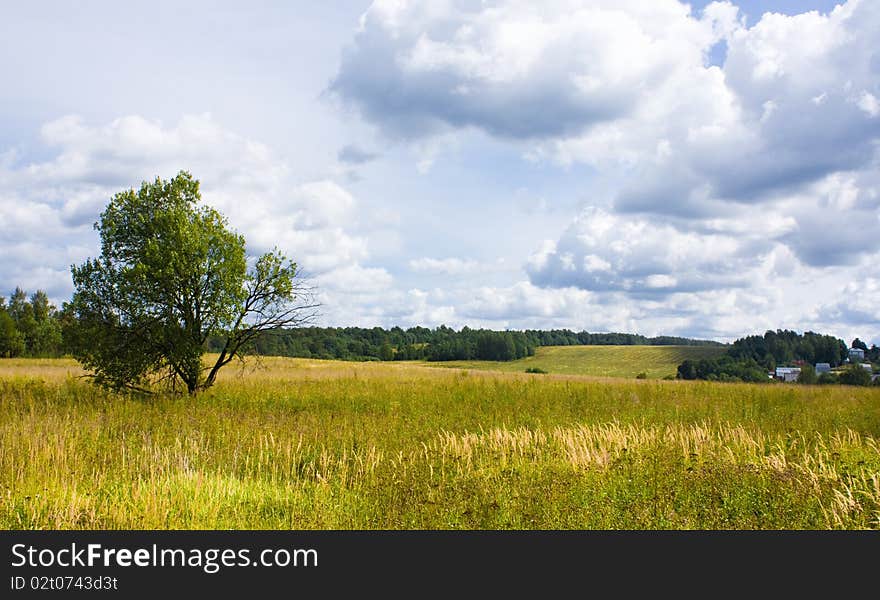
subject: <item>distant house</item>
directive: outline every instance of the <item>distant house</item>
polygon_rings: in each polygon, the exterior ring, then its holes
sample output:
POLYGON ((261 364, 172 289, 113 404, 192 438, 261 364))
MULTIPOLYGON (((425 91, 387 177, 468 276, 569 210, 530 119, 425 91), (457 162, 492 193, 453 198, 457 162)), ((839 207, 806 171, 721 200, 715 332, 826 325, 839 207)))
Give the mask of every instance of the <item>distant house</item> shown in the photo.
POLYGON ((848 351, 848 355, 850 362, 854 363, 857 362, 862 362, 865 358, 865 351, 860 348, 850 348, 848 351))
POLYGON ((831 367, 829 363, 817 363, 815 366, 815 370, 817 374, 827 373, 831 373, 831 367))
POLYGON ((781 380, 785 382, 793 382, 797 381, 799 375, 802 369, 798 367, 777 367, 775 373, 776 379, 781 380))
POLYGON ((873 373, 873 368, 871 364, 869 363, 860 363, 860 366, 865 369, 870 373, 873 373))

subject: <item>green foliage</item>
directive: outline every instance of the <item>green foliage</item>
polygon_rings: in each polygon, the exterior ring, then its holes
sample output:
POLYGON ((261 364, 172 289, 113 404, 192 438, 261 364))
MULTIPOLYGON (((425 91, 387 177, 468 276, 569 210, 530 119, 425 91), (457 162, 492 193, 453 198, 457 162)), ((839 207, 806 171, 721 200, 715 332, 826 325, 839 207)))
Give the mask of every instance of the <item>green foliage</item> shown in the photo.
POLYGON ((394 359, 394 350, 390 343, 386 339, 382 345, 380 349, 380 354, 379 358, 384 361, 390 361, 394 359))
MULTIPOLYGON (((406 330, 396 327, 386 330, 378 327, 370 328, 347 327, 337 328, 304 327, 293 329, 281 329, 265 332, 254 340, 254 349, 260 355, 349 360, 419 360, 442 361, 479 359, 483 360, 508 361, 534 355, 534 345, 530 337, 524 332, 499 332, 487 330, 475 330, 465 327, 459 332, 444 326, 433 329, 414 327, 406 330)), ((219 351, 221 340, 212 338, 207 342, 210 349, 219 351)))
MULTIPOLYGON (((844 341, 831 336, 808 332, 801 335, 792 330, 767 331, 763 336, 748 336, 735 341, 724 356, 714 361, 685 361, 678 367, 678 378, 683 379, 702 379, 716 381, 768 381, 766 374, 760 374, 781 365, 799 364, 801 369, 797 382, 807 384, 823 384, 842 383, 852 385, 870 385, 871 374, 857 365, 859 372, 849 366, 840 376, 826 372, 817 377, 813 363, 826 362, 833 366, 842 365, 846 359, 848 351, 844 341)), ((866 358, 871 361, 871 354, 875 349, 880 357, 880 350, 875 346, 866 352, 866 358)), ((853 342, 853 347, 867 347, 857 337, 853 342)))
POLYGON ((526 373, 539 374, 546 374, 549 372, 539 367, 530 367, 526 369, 525 370, 526 373))
POLYGON ((795 331, 784 330, 768 331, 762 336, 748 336, 735 341, 729 351, 729 355, 736 359, 752 359, 770 371, 778 366, 792 364, 796 361, 803 361, 813 364, 820 362, 827 362, 833 367, 843 364, 847 357, 847 348, 843 341, 832 336, 818 334, 813 332, 805 332, 802 336, 795 331))
POLYGON ((25 345, 24 338, 18 330, 15 321, 5 308, 0 307, 0 357, 14 357, 19 356, 25 353, 25 345))
POLYGON ((863 386, 867 386, 871 385, 871 372, 862 367, 860 364, 853 364, 848 366, 839 373, 839 382, 844 385, 863 386))
POLYGON ((712 381, 722 381, 729 382, 733 381, 758 382, 762 383, 768 381, 766 370, 753 359, 736 359, 728 354, 714 359, 686 360, 678 367, 678 378, 687 380, 702 379, 712 381))
MULTIPOLYGON (((646 346, 667 347, 671 345, 715 349, 724 347, 718 343, 665 336, 655 338, 617 333, 598 334, 560 330, 495 331, 465 327, 458 331, 442 325, 434 329, 422 327, 382 329, 378 327, 368 328, 351 327, 341 328, 327 328, 311 327, 269 331, 259 336, 254 342, 255 351, 261 355, 350 360, 365 360, 369 359, 392 360, 464 361, 479 360, 509 362, 533 356, 537 347, 594 346, 609 344, 630 346, 640 343, 646 346), (390 354, 386 344, 392 348, 390 354)), ((209 349, 220 352, 222 340, 212 337, 208 342, 209 349)))
POLYGON ((838 384, 840 383, 838 375, 830 372, 826 372, 822 373, 818 376, 817 383, 821 385, 827 385, 838 384))
POLYGON ((101 236, 101 256, 71 268, 75 292, 71 302, 65 306, 66 340, 74 356, 93 374, 96 383, 112 389, 144 389, 160 378, 173 387, 182 386, 191 394, 211 386, 220 368, 245 351, 248 343, 263 330, 290 324, 292 314, 287 303, 293 299, 295 266, 275 251, 257 258, 254 268, 248 273, 244 238, 227 228, 227 220, 212 208, 200 204, 199 182, 183 171, 169 181, 144 182, 139 190, 129 189, 114 195, 95 227, 101 236), (220 357, 209 369, 202 364, 206 341, 212 335, 222 338, 220 357))
POLYGON ((809 364, 805 364, 801 366, 801 371, 798 376, 797 382, 803 384, 807 384, 809 385, 818 383, 818 379, 815 368, 809 364))
POLYGON ((0 297, 0 357, 56 357, 62 354, 61 328, 55 307, 49 301, 45 291, 39 290, 29 297, 23 289, 17 287, 11 296, 9 306, 0 297))
POLYGON ((645 372, 641 372, 636 375, 636 379, 647 379, 647 373, 645 372))

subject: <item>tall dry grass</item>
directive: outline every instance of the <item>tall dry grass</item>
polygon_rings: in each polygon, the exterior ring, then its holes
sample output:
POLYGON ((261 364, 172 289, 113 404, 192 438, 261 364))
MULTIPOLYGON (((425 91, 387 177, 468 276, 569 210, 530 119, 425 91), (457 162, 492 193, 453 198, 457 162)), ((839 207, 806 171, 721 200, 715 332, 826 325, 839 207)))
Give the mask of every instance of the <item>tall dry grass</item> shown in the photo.
POLYGON ((100 392, 76 377, 75 365, 63 361, 0 363, 0 525, 8 528, 880 528, 880 391, 875 389, 598 380, 466 372, 400 365, 342 363, 266 358, 259 369, 229 370, 215 389, 193 399, 176 397, 141 398, 100 392))

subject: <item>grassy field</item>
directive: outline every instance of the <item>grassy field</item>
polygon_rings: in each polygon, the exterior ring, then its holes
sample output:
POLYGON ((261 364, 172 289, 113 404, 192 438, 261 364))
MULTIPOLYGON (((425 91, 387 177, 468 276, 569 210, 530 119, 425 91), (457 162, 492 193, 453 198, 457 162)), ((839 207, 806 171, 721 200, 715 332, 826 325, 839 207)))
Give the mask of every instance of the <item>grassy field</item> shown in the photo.
POLYGON ((648 378, 662 378, 676 375, 678 365, 688 358, 693 360, 718 357, 726 351, 725 347, 709 346, 551 346, 537 348, 534 356, 510 362, 475 361, 425 362, 428 366, 519 372, 523 372, 529 368, 540 368, 550 373, 607 377, 635 377, 640 373, 645 373, 648 378))
POLYGON ((0 528, 386 528, 880 528, 880 390, 875 388, 821 387, 587 378, 428 368, 416 365, 265 359, 259 369, 229 369, 215 388, 195 398, 159 397, 147 400, 99 392, 78 378, 79 370, 71 361, 0 361, 0 528))

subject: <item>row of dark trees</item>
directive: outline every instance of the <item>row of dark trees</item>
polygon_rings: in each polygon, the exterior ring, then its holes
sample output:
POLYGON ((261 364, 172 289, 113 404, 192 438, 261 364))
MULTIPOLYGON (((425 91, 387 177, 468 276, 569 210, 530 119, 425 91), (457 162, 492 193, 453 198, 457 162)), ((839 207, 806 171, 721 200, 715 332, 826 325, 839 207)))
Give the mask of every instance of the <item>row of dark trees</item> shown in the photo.
MULTIPOLYGON (((465 327, 458 331, 443 325, 433 329, 423 327, 383 329, 379 327, 369 328, 329 328, 311 327, 280 330, 263 334, 255 343, 255 351, 261 355, 350 360, 420 360, 439 361, 462 360, 484 360, 507 361, 533 355, 536 347, 566 345, 719 345, 715 342, 665 336, 653 338, 632 334, 575 332, 568 330, 556 330, 494 331, 465 327)), ((209 350, 216 350, 219 341, 209 340, 209 350)))
MULTIPOLYGON (((849 349, 843 341, 832 336, 809 332, 802 334, 787 330, 768 331, 762 336, 749 336, 736 340, 723 356, 714 359, 688 360, 679 365, 677 377, 681 379, 702 379, 706 380, 764 382, 769 381, 768 372, 779 366, 801 365, 800 383, 871 385, 871 373, 859 365, 852 365, 837 373, 825 373, 817 375, 813 366, 817 363, 828 363, 832 367, 838 367, 847 362, 849 349)), ((876 365, 880 365, 880 349, 875 344, 870 348, 856 337, 851 347, 865 350, 865 360, 876 365)))
POLYGON ((23 289, 17 287, 7 302, 5 298, 0 297, 0 357, 15 357, 20 356, 43 357, 60 356, 63 351, 61 323, 55 307, 51 305, 45 292, 38 291, 29 296, 23 289))
MULTIPOLYGON (((439 361, 472 359, 506 361, 534 355, 535 343, 523 332, 476 330, 465 327, 460 332, 442 325, 435 329, 416 327, 404 330, 398 326, 390 329, 349 327, 345 328, 330 328, 310 327, 278 330, 265 333, 255 340, 254 352, 261 355, 348 360, 424 360, 439 361)), ((208 339, 208 351, 217 351, 218 340, 208 339)))
MULTIPOLYGON (((665 336, 650 338, 636 334, 575 332, 567 330, 492 331, 465 327, 458 331, 442 325, 433 329, 424 327, 400 328, 335 328, 305 327, 265 331, 253 340, 251 351, 261 355, 350 360, 427 360, 431 361, 474 360, 510 361, 533 355, 536 347, 550 345, 717 345, 717 342, 665 336)), ((815 375, 810 365, 824 361, 836 368, 846 362, 849 347, 839 338, 812 332, 801 334, 785 329, 737 339, 726 353, 719 358, 684 361, 678 368, 678 378, 685 379, 768 382, 767 372, 783 365, 801 364, 803 383, 864 383, 863 373, 845 371, 840 374, 815 375)), ((0 357, 54 357, 70 352, 65 339, 64 314, 55 308, 42 289, 30 294, 17 287, 7 301, 0 296, 0 357)), ((875 345, 869 347, 857 338, 851 347, 864 349, 867 362, 880 364, 880 349, 875 345)), ((221 352, 224 339, 214 335, 206 341, 206 351, 221 352)))
MULTIPOLYGON (((650 338, 636 334, 575 332, 565 329, 551 330, 499 331, 465 328, 458 330, 442 325, 434 329, 423 327, 363 328, 357 327, 335 328, 309 327, 282 329, 264 332, 253 340, 251 349, 255 354, 294 357, 351 360, 427 360, 431 361, 472 360, 510 361, 533 355, 536 347, 554 345, 718 345, 717 342, 666 336, 650 338)), ((64 334, 65 315, 51 304, 45 291, 39 290, 30 295, 17 287, 7 302, 0 296, 0 357, 46 357, 59 356, 70 352, 71 336, 64 334)), ((226 340, 221 336, 210 336, 205 344, 208 352, 220 352, 226 340)))
POLYGON ((832 336, 806 332, 802 335, 794 331, 784 330, 768 331, 762 336, 754 335, 736 340, 727 353, 734 359, 752 359, 768 370, 800 361, 812 364, 827 362, 833 367, 843 364, 848 357, 848 348, 843 341, 832 336))
POLYGON ((764 382, 768 381, 767 370, 751 358, 737 359, 727 354, 714 359, 686 360, 678 366, 677 375, 679 379, 693 380, 698 379, 713 381, 723 381, 764 382))

